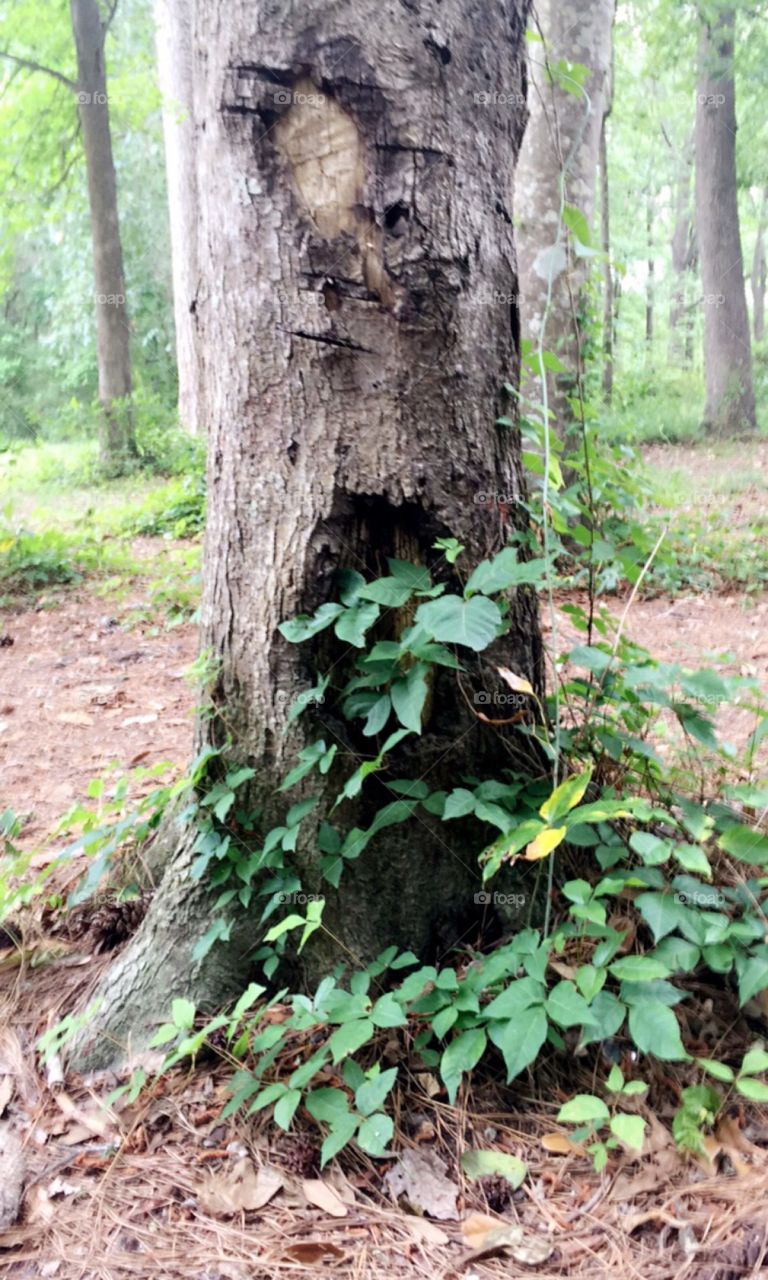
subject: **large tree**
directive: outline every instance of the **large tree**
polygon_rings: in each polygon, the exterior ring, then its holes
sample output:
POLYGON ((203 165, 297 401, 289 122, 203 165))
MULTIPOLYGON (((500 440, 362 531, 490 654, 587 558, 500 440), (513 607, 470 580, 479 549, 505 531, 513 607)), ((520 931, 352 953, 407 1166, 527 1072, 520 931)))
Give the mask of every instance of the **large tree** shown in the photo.
POLYGON ((704 358, 706 381, 705 428, 715 435, 732 435, 756 429, 750 338, 739 221, 736 163, 736 122, 734 68, 734 9, 717 0, 701 5, 695 136, 696 229, 700 256, 704 311, 704 358))
POLYGON ((538 344, 545 324, 544 349, 555 352, 566 369, 552 384, 552 403, 558 428, 565 431, 571 418, 566 398, 573 392, 579 374, 584 299, 581 293, 588 266, 564 227, 559 228, 561 207, 564 203, 578 210, 589 228, 592 224, 603 118, 610 106, 611 56, 615 0, 537 0, 529 60, 529 118, 518 168, 516 205, 520 267, 522 336, 538 344))
MULTIPOLYGON (((262 833, 286 812, 277 787, 309 732, 341 747, 324 787, 329 802, 356 761, 377 751, 337 716, 332 701, 317 712, 321 725, 287 729, 286 709, 315 664, 339 681, 350 653, 288 644, 277 629, 282 620, 334 598, 336 571, 351 567, 369 578, 383 572, 387 555, 430 567, 435 577, 455 582, 454 571, 433 545, 438 537, 457 537, 472 562, 502 549, 512 528, 525 525, 519 441, 515 428, 496 425, 504 382, 518 379, 517 274, 512 215, 512 178, 525 120, 522 54, 526 14, 521 0, 482 5, 476 0, 436 0, 384 9, 373 0, 333 8, 312 0, 287 24, 282 4, 197 0, 194 26, 200 273, 201 410, 209 426, 208 510, 202 638, 218 669, 210 712, 198 724, 198 743, 223 749, 228 760, 252 767, 249 804, 262 810, 262 833)), ((467 833, 423 814, 419 821, 385 828, 343 875, 339 892, 318 883, 316 846, 309 834, 294 854, 306 888, 326 894, 324 922, 355 958, 365 960, 390 942, 426 953, 452 945, 477 918, 478 870, 467 833)), ((138 1043, 175 994, 189 994, 202 1005, 222 1001, 243 981, 260 931, 248 912, 233 916, 230 937, 199 960, 191 954, 211 915, 211 888, 191 876, 193 830, 185 831, 141 929, 108 975, 102 1007, 79 1049, 91 1062, 106 1059, 132 1035, 138 1043)), ((467 772, 486 776, 514 760, 510 746, 476 716, 470 689, 487 686, 494 669, 477 661, 462 681, 447 668, 435 678, 423 731, 392 750, 390 770, 340 811, 344 825, 366 827, 388 794, 386 778, 425 777, 436 791, 467 772)), ((535 599, 521 588, 510 597, 510 631, 500 643, 505 662, 541 688, 540 644, 535 599)), ((329 971, 325 932, 306 948, 310 972, 329 971)), ((398 610, 389 610, 378 623, 380 639, 398 634, 398 610)))

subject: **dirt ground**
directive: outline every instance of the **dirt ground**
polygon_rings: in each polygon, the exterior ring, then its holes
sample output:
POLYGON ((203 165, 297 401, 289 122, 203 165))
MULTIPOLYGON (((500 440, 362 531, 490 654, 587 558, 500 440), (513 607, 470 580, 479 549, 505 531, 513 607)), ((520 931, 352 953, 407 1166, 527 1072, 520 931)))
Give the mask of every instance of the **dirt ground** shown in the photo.
MULTIPOLYGON (((714 1136, 710 1162, 685 1160, 672 1145, 668 1127, 684 1079, 668 1064, 643 1064, 652 1079, 646 1115, 652 1137, 641 1158, 623 1154, 601 1179, 583 1153, 553 1142, 554 1114, 567 1092, 593 1090, 587 1066, 574 1058, 568 1081, 559 1080, 547 1059, 515 1094, 517 1113, 510 1114, 480 1085, 451 1108, 410 1071, 398 1103, 398 1161, 410 1152, 439 1163, 456 1194, 453 1213, 438 1217, 412 1197, 392 1194, 383 1176, 397 1160, 371 1161, 357 1155, 319 1176, 317 1132, 308 1116, 299 1113, 296 1133, 280 1138, 262 1116, 221 1120, 227 1074, 219 1067, 165 1077, 135 1101, 105 1102, 121 1078, 106 1074, 86 1080, 63 1076, 34 1050, 37 1036, 86 995, 112 956, 96 954, 92 939, 51 943, 34 931, 21 947, 0 945, 0 1206, 16 1171, 24 1186, 21 1213, 0 1236, 0 1273, 28 1280, 269 1280, 334 1273, 347 1280, 417 1277, 478 1280, 535 1275, 545 1280, 573 1276, 635 1280, 768 1280, 768 1121, 757 1109, 731 1108, 714 1136), (529 1175, 514 1193, 497 1178, 470 1184, 457 1161, 462 1148, 485 1145, 523 1158, 529 1175)), ((57 845, 56 822, 73 801, 86 798, 89 781, 110 770, 169 761, 182 768, 190 749, 194 693, 184 674, 196 653, 195 628, 128 624, 132 601, 112 605, 89 588, 61 593, 54 606, 0 617, 0 810, 8 806, 24 819, 23 846, 57 845)), ((626 633, 661 659, 755 677, 768 689, 768 594, 692 595, 635 601, 626 623, 626 633)), ((716 503, 729 484, 738 489, 741 519, 759 510, 768 473, 768 447, 759 447, 747 458, 684 448, 650 450, 653 465, 685 475, 701 501, 716 503)), ((719 713, 720 729, 739 746, 754 726, 750 713, 728 707, 719 713)), ((567 616, 559 613, 557 647, 561 651, 576 638, 567 616)), ((719 1041, 751 1035, 737 1016, 733 1025, 712 1031, 719 1041)), ((695 996, 705 1011, 712 994, 702 989, 695 996)), ((620 615, 625 600, 607 600, 610 611, 620 615)))

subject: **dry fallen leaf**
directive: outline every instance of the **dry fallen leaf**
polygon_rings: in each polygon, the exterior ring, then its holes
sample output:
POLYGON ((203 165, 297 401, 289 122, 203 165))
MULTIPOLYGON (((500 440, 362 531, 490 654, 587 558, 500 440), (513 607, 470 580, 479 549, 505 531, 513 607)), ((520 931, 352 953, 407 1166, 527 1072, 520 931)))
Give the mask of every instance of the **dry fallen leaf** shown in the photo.
POLYGON ((334 1189, 320 1179, 307 1179, 302 1182, 302 1189, 308 1202, 335 1217, 346 1217, 348 1210, 334 1189))
POLYGON ((270 1201, 284 1185, 284 1179, 278 1171, 266 1165, 256 1170, 249 1157, 243 1157, 230 1169, 210 1174, 198 1191, 198 1202, 201 1208, 215 1216, 228 1216, 241 1211, 260 1209, 270 1201))
POLYGON ((541 1144, 545 1150, 551 1153, 564 1155, 571 1154, 584 1154, 584 1148, 579 1144, 572 1141, 567 1135, 560 1133, 551 1133, 544 1135, 541 1139, 541 1144))
POLYGON ((484 1214, 474 1213, 462 1222, 462 1232, 467 1243, 470 1247, 470 1252, 462 1258, 458 1265, 462 1267, 487 1255, 501 1251, 509 1253, 515 1261, 534 1267, 546 1261, 553 1253, 553 1246, 545 1240, 525 1231, 521 1226, 501 1221, 484 1214))
POLYGON ((447 1166, 432 1150, 405 1150, 398 1163, 385 1175, 385 1182, 391 1194, 396 1198, 403 1195, 415 1209, 441 1220, 455 1220, 458 1216, 457 1208, 458 1186, 446 1176, 447 1166))
POLYGON ((93 717, 82 711, 60 712, 55 719, 59 722, 65 724, 77 726, 91 726, 94 722, 93 717))
POLYGON ((0 1122, 0 1230, 7 1228, 15 1222, 19 1210, 25 1174, 26 1164, 22 1142, 15 1130, 6 1122, 0 1122))
POLYGON ((330 1241, 309 1241, 293 1244, 284 1250, 284 1256, 297 1262, 312 1265, 323 1260, 327 1255, 343 1261, 346 1252, 330 1241))
POLYGON ((534 689, 528 680, 516 674, 506 667, 497 667, 497 672, 509 687, 515 691, 527 694, 534 694, 534 689))
POLYGON ((0 1118, 3 1116, 4 1112, 14 1093, 14 1078, 10 1075, 4 1075, 0 1081, 0 1118))
POLYGON ((411 1215, 404 1215, 402 1219, 416 1238, 426 1243, 438 1245, 446 1245, 450 1243, 450 1238, 444 1231, 429 1220, 411 1215))

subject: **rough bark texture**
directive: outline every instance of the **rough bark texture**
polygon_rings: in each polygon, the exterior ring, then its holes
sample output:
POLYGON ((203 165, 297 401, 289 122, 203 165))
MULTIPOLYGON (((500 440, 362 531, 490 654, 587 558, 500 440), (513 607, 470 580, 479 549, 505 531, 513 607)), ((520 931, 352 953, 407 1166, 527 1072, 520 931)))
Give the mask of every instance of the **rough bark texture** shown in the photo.
POLYGON ((155 0, 155 18, 158 77, 163 100, 163 122, 171 243, 174 313, 179 391, 178 396, 179 421, 192 434, 200 430, 198 415, 198 369, 195 312, 198 277, 197 234, 197 179, 193 106, 192 0, 155 0))
POLYGON ((655 264, 653 235, 654 213, 654 196, 653 191, 650 187, 646 193, 646 245, 647 249, 646 278, 645 332, 646 358, 649 363, 653 363, 654 317, 655 303, 655 264))
POLYGON ((104 46, 105 32, 96 0, 71 0, 71 18, 77 58, 77 95, 86 164, 94 269, 99 397, 103 411, 101 443, 102 461, 110 468, 117 466, 135 449, 130 406, 131 378, 130 333, 126 301, 118 212, 116 179, 111 140, 104 46))
POLYGON ((564 171, 566 203, 579 209, 592 225, 602 121, 609 104, 612 37, 615 0, 537 0, 535 29, 541 32, 544 42, 529 45, 529 117, 516 177, 516 217, 520 271, 522 336, 538 344, 547 305, 548 277, 554 273, 544 347, 557 353, 568 372, 553 382, 551 399, 558 423, 564 429, 570 418, 564 395, 572 392, 580 363, 578 334, 571 303, 575 304, 577 322, 580 305, 579 293, 586 276, 586 259, 573 257, 566 237, 563 243, 569 254, 569 270, 552 269, 553 257, 546 252, 556 239, 561 198, 561 175, 564 171), (551 84, 547 66, 553 67, 564 59, 589 68, 584 94, 566 92, 556 81, 551 84))
POLYGON ((696 156, 696 218, 703 293, 704 319, 704 360, 706 379, 705 429, 716 435, 729 436, 756 429, 750 338, 739 224, 736 178, 736 122, 733 66, 734 10, 724 10, 709 22, 703 17, 700 33, 695 142, 696 156))
POLYGON ((751 286, 753 305, 753 334, 755 342, 759 342, 763 340, 765 329, 766 255, 765 250, 765 224, 767 193, 763 192, 753 255, 751 278, 751 286))
MULTIPOLYGON (((512 175, 524 124, 523 3, 432 0, 384 9, 374 0, 329 9, 312 0, 286 25, 283 2, 216 4, 199 0, 196 25, 196 119, 202 256, 199 300, 203 409, 209 428, 208 511, 202 641, 221 661, 216 716, 199 730, 215 743, 233 739, 232 757, 256 769, 252 799, 264 803, 267 830, 286 808, 275 792, 305 734, 340 744, 339 763, 325 782, 329 801, 358 760, 376 750, 323 706, 315 723, 286 732, 286 713, 296 690, 314 681, 312 669, 331 670, 338 689, 350 659, 337 645, 291 646, 277 632, 278 623, 334 596, 334 573, 344 566, 379 575, 389 554, 428 565, 449 581, 452 570, 432 548, 436 537, 454 534, 474 561, 503 547, 510 524, 521 524, 523 487, 517 432, 496 426, 502 383, 518 375, 517 273, 512 224, 512 175)), ((318 875, 312 840, 296 853, 305 889, 326 895, 324 921, 360 961, 391 943, 437 954, 478 924, 476 847, 466 832, 424 815, 387 829, 345 870, 338 896, 318 875)), ((205 930, 210 899, 189 881, 189 854, 184 850, 171 867, 139 932, 111 974, 101 1028, 119 1040, 146 1035, 147 1024, 182 989, 201 1002, 226 998, 243 975, 243 952, 259 935, 247 919, 201 963, 191 962, 192 943, 205 930)), ((436 791, 468 771, 484 777, 526 757, 480 724, 451 672, 435 679, 425 731, 393 752, 389 777, 425 777, 436 791)), ((507 663, 541 687, 541 655, 535 599, 521 590, 511 602, 512 632, 499 649, 507 663)), ((365 827, 391 793, 378 781, 338 810, 338 825, 365 827)), ((493 668, 484 654, 465 676, 467 693, 492 687, 493 668)), ((311 976, 331 959, 317 933, 306 955, 311 976)), ((378 623, 378 638, 392 638, 404 621, 389 610, 378 623)), ((94 1050, 91 1032, 90 1061, 110 1055, 108 1042, 94 1050)))
POLYGON ((607 403, 611 403, 613 390, 614 360, 613 356, 614 302, 613 274, 611 264, 610 215, 610 198, 607 143, 607 124, 608 112, 605 113, 601 127, 599 160, 600 176, 601 247, 603 255, 604 286, 603 291, 603 335, 602 339, 603 359, 602 388, 607 403))
POLYGON ((693 317, 690 285, 694 277, 697 261, 697 255, 693 213, 691 205, 691 189, 694 155, 694 136, 692 132, 685 145, 675 156, 676 175, 674 187, 675 191, 675 220, 671 244, 672 290, 669 315, 669 360, 673 365, 689 358, 693 317))

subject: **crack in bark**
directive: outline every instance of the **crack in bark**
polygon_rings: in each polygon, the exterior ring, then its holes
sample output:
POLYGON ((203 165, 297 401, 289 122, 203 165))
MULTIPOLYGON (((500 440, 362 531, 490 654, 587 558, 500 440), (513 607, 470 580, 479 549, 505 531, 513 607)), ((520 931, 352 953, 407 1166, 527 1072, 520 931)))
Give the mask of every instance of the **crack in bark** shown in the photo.
POLYGON ((328 334, 317 334, 298 329, 286 329, 278 324, 277 328, 294 336, 321 343, 367 354, 378 354, 372 349, 361 345, 350 339, 328 334))

